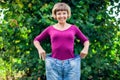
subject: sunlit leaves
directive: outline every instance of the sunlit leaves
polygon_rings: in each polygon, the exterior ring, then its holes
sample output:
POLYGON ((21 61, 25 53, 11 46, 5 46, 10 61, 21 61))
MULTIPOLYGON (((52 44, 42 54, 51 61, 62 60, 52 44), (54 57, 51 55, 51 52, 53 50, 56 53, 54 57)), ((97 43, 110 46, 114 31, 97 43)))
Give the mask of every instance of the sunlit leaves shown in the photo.
MULTIPOLYGON (((55 3, 63 0, 54 0, 50 2, 50 0, 7 0, 2 0, 2 7, 0 4, 0 7, 7 9, 8 7, 9 11, 4 12, 5 16, 2 25, 0 25, 0 57, 9 64, 10 63, 9 69, 10 68, 15 71, 21 71, 25 74, 22 74, 21 76, 25 75, 26 78, 29 79, 28 76, 29 76, 34 79, 36 77, 45 75, 45 68, 44 63, 43 61, 39 59, 37 51, 33 45, 33 39, 42 31, 48 26, 54 24, 55 24, 56 20, 55 20, 51 17, 51 13, 54 3, 55 3)), ((115 21, 117 20, 113 17, 110 17, 107 13, 113 14, 113 9, 117 7, 115 15, 119 12, 118 6, 112 8, 108 10, 107 7, 114 4, 113 1, 109 0, 96 0, 98 1, 92 0, 72 0, 70 1, 66 0, 65 2, 69 4, 71 8, 72 15, 70 19, 67 21, 78 26, 83 33, 89 38, 90 42, 90 48, 88 56, 84 59, 82 61, 82 80, 91 80, 99 80, 120 79, 120 77, 115 77, 120 74, 119 71, 120 67, 120 58, 119 60, 120 54, 120 49, 119 51, 120 43, 120 31, 119 33, 120 27, 118 27, 119 21, 115 21)), ((79 53, 83 46, 80 45, 80 40, 76 40, 75 47, 75 53, 79 53)), ((49 40, 45 40, 47 41, 42 45, 47 52, 51 51, 50 47, 49 40)), ((115 3, 119 1, 115 0, 115 3)), ((11 74, 13 75, 12 71, 11 74)))

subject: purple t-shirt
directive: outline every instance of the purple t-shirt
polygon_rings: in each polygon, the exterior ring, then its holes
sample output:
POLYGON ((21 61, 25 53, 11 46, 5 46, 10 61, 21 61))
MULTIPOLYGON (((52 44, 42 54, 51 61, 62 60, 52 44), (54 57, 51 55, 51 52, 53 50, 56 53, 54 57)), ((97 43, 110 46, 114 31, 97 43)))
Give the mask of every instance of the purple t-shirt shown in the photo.
POLYGON ((71 25, 68 29, 64 30, 61 30, 63 31, 57 29, 52 26, 47 27, 44 31, 35 38, 34 41, 40 41, 40 42, 47 38, 48 37, 50 37, 51 43, 52 53, 52 57, 55 58, 62 60, 69 59, 69 58, 73 58, 74 56, 74 40, 76 36, 80 41, 81 42, 83 43, 89 39, 79 30, 79 28, 74 25, 71 25))

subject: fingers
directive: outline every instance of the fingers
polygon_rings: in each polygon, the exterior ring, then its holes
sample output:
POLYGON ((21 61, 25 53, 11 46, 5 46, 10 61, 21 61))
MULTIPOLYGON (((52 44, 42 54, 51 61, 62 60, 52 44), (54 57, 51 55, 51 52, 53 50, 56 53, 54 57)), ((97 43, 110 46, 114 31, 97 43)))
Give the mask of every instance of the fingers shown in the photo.
POLYGON ((47 53, 44 53, 40 56, 42 56, 42 60, 45 60, 46 54, 47 53))
POLYGON ((81 58, 85 58, 87 55, 87 53, 80 53, 80 56, 81 58))
POLYGON ((39 58, 43 60, 45 60, 46 54, 45 52, 41 52, 43 53, 39 53, 39 58))
POLYGON ((40 53, 39 56, 40 60, 42 57, 40 53))

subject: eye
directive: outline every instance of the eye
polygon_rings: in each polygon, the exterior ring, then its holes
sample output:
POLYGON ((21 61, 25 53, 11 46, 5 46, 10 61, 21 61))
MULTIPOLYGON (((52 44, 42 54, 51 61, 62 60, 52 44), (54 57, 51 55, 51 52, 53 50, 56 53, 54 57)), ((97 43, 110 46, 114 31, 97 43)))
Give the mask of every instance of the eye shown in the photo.
POLYGON ((65 12, 62 14, 66 15, 68 13, 65 12))
POLYGON ((57 15, 61 15, 61 13, 59 12, 57 12, 57 15))
POLYGON ((59 16, 61 13, 58 13, 59 16))

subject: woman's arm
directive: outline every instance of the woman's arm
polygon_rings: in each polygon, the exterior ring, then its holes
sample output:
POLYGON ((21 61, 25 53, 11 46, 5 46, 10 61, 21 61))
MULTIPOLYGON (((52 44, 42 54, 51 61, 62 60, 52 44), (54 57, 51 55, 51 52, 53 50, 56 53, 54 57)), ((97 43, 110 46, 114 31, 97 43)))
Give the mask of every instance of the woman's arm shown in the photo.
POLYGON ((48 27, 43 31, 39 34, 39 35, 35 37, 33 42, 35 47, 37 48, 40 58, 41 59, 42 57, 42 60, 45 60, 46 54, 45 50, 44 50, 40 44, 40 43, 48 37, 49 37, 49 31, 50 27, 48 27))
POLYGON ((45 60, 46 54, 45 50, 41 47, 43 46, 41 46, 39 41, 33 41, 34 45, 37 49, 39 54, 40 60, 42 57, 42 60, 45 60))
POLYGON ((85 58, 87 56, 89 48, 89 41, 87 41, 89 40, 85 41, 83 45, 84 45, 84 47, 80 53, 81 58, 85 58))

